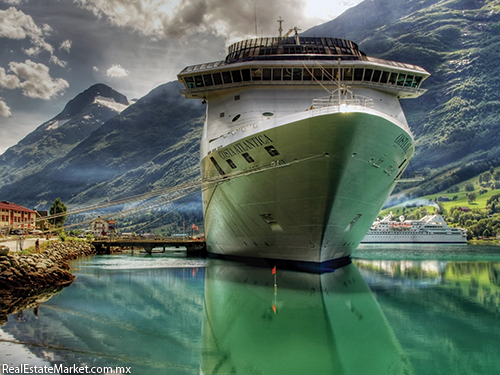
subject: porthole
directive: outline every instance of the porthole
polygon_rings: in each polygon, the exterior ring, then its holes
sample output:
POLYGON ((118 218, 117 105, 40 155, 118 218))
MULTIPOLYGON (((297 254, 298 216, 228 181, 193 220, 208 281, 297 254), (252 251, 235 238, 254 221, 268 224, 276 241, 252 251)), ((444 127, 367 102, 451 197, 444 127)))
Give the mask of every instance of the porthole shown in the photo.
POLYGON ((261 114, 264 116, 265 116, 269 117, 274 115, 274 113, 270 112, 265 112, 261 114))
POLYGON ((242 155, 248 163, 253 163, 255 160, 248 154, 250 153, 243 153, 242 155))
POLYGON ((232 122, 234 122, 238 120, 241 116, 241 114, 239 114, 235 116, 232 120, 232 122))
POLYGON ((266 151, 272 156, 275 156, 280 155, 280 154, 277 149, 273 146, 272 145, 270 146, 265 147, 266 151))
POLYGON ((218 163, 215 159, 214 157, 210 157, 210 159, 213 164, 219 173, 221 175, 225 175, 225 173, 222 169, 218 163))

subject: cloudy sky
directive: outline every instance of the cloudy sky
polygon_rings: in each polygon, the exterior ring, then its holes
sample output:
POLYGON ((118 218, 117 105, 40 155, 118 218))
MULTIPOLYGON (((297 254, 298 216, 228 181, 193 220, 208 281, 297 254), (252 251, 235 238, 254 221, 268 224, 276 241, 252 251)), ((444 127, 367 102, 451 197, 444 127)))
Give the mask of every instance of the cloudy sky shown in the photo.
POLYGON ((187 65, 224 59, 227 45, 237 40, 256 36, 256 23, 258 36, 276 36, 279 16, 284 20, 283 28, 287 30, 295 25, 304 30, 332 19, 362 0, 115 0, 0 0, 0 154, 23 138, 37 127, 60 112, 66 103, 79 93, 98 82, 107 84, 132 99, 141 97, 157 86, 176 79, 176 74, 187 65))

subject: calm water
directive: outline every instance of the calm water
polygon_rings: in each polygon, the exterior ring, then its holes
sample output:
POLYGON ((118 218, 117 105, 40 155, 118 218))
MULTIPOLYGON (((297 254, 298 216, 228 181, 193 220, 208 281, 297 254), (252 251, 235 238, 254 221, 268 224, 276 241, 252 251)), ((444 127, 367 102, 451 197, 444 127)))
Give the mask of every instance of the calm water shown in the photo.
POLYGON ((270 269, 250 267, 222 261, 188 259, 161 254, 147 255, 118 255, 87 258, 72 263, 72 270, 77 277, 73 284, 39 305, 38 310, 28 309, 21 314, 13 314, 0 330, 0 364, 50 366, 129 367, 132 374, 399 374, 500 374, 500 248, 465 246, 395 246, 363 245, 355 252, 353 264, 328 274, 316 275, 279 270, 274 276, 270 269))

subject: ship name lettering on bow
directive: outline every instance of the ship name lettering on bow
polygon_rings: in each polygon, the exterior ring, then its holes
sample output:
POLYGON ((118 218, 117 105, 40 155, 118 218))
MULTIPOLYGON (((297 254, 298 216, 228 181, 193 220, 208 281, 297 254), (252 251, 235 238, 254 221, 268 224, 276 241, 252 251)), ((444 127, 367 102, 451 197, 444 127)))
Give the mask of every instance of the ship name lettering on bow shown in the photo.
POLYGON ((272 139, 265 134, 261 134, 263 135, 256 136, 237 143, 232 146, 218 152, 219 156, 223 159, 227 159, 228 158, 240 154, 244 152, 273 142, 272 139))

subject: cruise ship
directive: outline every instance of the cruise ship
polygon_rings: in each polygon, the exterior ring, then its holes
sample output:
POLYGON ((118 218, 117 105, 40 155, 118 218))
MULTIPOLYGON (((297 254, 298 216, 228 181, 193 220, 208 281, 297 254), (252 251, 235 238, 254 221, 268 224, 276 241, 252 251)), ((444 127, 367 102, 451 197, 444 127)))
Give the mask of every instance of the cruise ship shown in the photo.
POLYGON ((361 243, 444 243, 467 244, 466 231, 461 228, 455 228, 449 227, 441 215, 427 215, 419 220, 405 220, 404 216, 400 216, 400 221, 393 220, 392 212, 381 220, 375 221, 361 243))
POLYGON ((420 67, 366 56, 353 41, 335 38, 299 36, 296 28, 282 36, 250 39, 230 44, 225 60, 185 67, 178 75, 178 79, 185 87, 181 94, 187 98, 198 99, 207 105, 200 150, 205 234, 208 253, 217 257, 235 260, 265 259, 273 264, 282 264, 313 272, 326 270, 349 261, 350 254, 362 240, 414 153, 414 140, 400 104, 400 99, 415 98, 424 93, 421 84, 430 74, 420 67))

